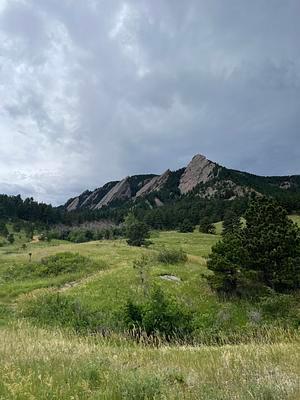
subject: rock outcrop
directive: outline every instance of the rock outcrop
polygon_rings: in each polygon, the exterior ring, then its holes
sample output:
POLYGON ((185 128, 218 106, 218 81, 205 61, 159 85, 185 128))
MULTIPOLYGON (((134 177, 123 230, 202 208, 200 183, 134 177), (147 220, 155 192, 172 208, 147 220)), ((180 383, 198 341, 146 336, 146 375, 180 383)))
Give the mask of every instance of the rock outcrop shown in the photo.
POLYGON ((206 183, 214 177, 214 173, 216 164, 208 160, 205 156, 199 154, 194 156, 190 163, 189 163, 181 177, 179 185, 179 189, 181 194, 185 194, 189 192, 195 188, 198 184, 202 183, 206 183))
POLYGON ((168 180, 171 174, 171 172, 169 169, 162 174, 163 175, 157 176, 153 178, 147 183, 137 192, 135 197, 137 198, 139 197, 143 197, 153 192, 160 191, 158 190, 162 189, 168 180))
POLYGON ((80 195, 76 197, 69 200, 65 206, 68 212, 75 211, 80 208, 82 207, 82 205, 92 192, 88 191, 85 191, 80 195))
POLYGON ((253 191, 257 194, 272 193, 284 192, 300 191, 300 176, 262 177, 244 172, 228 169, 209 160, 204 156, 199 154, 194 156, 187 166, 176 171, 167 170, 163 174, 158 176, 153 174, 134 175, 119 181, 112 181, 93 191, 85 191, 80 195, 71 199, 63 206, 66 211, 89 210, 98 210, 105 206, 119 207, 128 202, 128 208, 144 205, 148 208, 162 207, 180 200, 181 196, 191 192, 191 196, 203 199, 217 199, 228 201, 241 197, 250 196, 253 191))
POLYGON ((132 196, 130 184, 129 179, 129 177, 126 177, 126 178, 116 184, 95 206, 94 209, 99 209, 111 203, 116 200, 126 200, 131 198, 132 196))

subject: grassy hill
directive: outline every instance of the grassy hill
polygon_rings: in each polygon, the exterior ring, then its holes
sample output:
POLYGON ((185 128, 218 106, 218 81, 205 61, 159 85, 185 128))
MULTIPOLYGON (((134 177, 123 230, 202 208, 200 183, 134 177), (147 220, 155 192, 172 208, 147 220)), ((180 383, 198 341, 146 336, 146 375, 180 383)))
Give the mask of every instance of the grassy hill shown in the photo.
MULTIPOLYGON (((160 232, 153 233, 149 249, 130 247, 122 240, 93 242, 77 244, 61 241, 27 243, 27 248, 21 247, 22 237, 13 244, 0 247, 0 387, 0 399, 210 399, 298 399, 300 395, 298 376, 300 372, 300 343, 295 324, 297 309, 288 302, 277 302, 273 299, 266 302, 221 301, 209 288, 204 277, 207 273, 206 260, 212 246, 221 236, 195 233, 160 232), (138 272, 133 267, 134 260, 144 255, 154 259, 147 277, 147 288, 154 284, 161 287, 168 298, 174 298, 181 308, 186 308, 193 313, 193 343, 162 343, 158 348, 133 341, 123 333, 122 311, 127 300, 132 299, 139 303, 144 299, 144 288, 141 284, 138 272), (64 271, 55 275, 47 275, 47 263, 39 264, 43 258, 66 252, 77 253, 85 258, 87 267, 69 270, 66 262, 64 271), (85 320, 91 315, 98 317, 100 334, 96 335, 84 330, 79 334, 74 334, 69 304, 76 305, 79 317, 85 320), (188 255, 188 262, 171 265, 159 263, 155 258, 161 249, 178 249, 180 246, 188 255), (178 280, 164 280, 165 275, 176 277, 178 280), (52 305, 60 306, 52 313, 52 305), (33 260, 28 263, 30 252, 33 260), (44 265, 40 271, 38 265, 44 265)), ((220 234, 221 223, 216 230, 220 234)))

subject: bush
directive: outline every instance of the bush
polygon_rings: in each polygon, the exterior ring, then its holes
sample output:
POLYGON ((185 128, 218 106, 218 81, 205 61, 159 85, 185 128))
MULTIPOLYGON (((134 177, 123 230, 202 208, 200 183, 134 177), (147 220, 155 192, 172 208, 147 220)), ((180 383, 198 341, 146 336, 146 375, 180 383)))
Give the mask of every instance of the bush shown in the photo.
POLYGON ((12 266, 5 270, 2 276, 5 280, 12 280, 36 278, 53 277, 64 274, 68 274, 82 272, 89 273, 101 269, 105 269, 106 265, 103 261, 97 262, 76 253, 65 252, 50 256, 42 259, 40 263, 28 263, 16 266, 12 266))
POLYGON ((157 261, 164 264, 172 264, 185 263, 187 260, 187 254, 181 249, 178 250, 174 249, 163 249, 158 253, 157 257, 157 261))
POLYGON ((193 232, 195 228, 195 227, 190 220, 186 219, 179 225, 179 232, 184 233, 193 232))
POLYGON ((294 295, 280 294, 274 294, 267 297, 262 298, 260 302, 260 307, 262 311, 266 318, 272 320, 276 319, 282 321, 286 321, 288 326, 294 325, 296 329, 300 326, 300 321, 299 302, 300 298, 294 295))
POLYGON ((137 246, 139 247, 148 243, 147 242, 146 240, 150 235, 148 226, 143 222, 138 220, 133 214, 130 214, 126 217, 125 222, 125 228, 127 240, 127 243, 131 246, 137 246))
POLYGON ((11 232, 7 237, 8 242, 11 244, 13 244, 15 240, 14 236, 11 232))
POLYGON ((87 309, 77 300, 73 300, 67 296, 57 293, 56 294, 49 292, 32 299, 26 302, 21 307, 21 316, 28 318, 32 318, 37 323, 44 326, 49 325, 63 327, 67 327, 73 329, 77 332, 97 332, 101 330, 101 323, 98 314, 87 309))
POLYGON ((149 336, 163 336, 165 339, 170 340, 175 337, 177 338, 186 336, 192 331, 189 314, 181 309, 177 303, 172 299, 167 299, 160 287, 154 287, 150 293, 145 303, 141 305, 134 304, 131 300, 127 302, 124 308, 123 320, 128 329, 138 328, 143 331, 149 336))
POLYGON ((74 243, 83 243, 95 240, 100 240, 105 239, 107 240, 119 238, 124 236, 123 228, 117 227, 109 227, 111 228, 99 229, 92 228, 90 229, 84 228, 51 230, 51 231, 44 234, 48 238, 50 239, 67 240, 74 243))
POLYGON ((209 218, 204 217, 200 222, 199 227, 199 231, 203 233, 211 234, 215 234, 216 233, 216 229, 213 223, 211 222, 209 218))

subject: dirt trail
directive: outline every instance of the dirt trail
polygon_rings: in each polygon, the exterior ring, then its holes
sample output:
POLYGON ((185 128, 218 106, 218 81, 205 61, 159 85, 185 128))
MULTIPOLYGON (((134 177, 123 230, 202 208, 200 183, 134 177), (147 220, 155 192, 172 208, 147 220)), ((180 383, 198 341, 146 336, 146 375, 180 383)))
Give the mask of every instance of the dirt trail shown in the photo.
POLYGON ((112 268, 99 271, 93 274, 83 278, 76 281, 68 282, 66 283, 62 286, 57 289, 58 292, 64 292, 80 285, 81 286, 86 284, 92 281, 105 274, 108 274, 123 268, 123 266, 119 266, 119 267, 112 268))

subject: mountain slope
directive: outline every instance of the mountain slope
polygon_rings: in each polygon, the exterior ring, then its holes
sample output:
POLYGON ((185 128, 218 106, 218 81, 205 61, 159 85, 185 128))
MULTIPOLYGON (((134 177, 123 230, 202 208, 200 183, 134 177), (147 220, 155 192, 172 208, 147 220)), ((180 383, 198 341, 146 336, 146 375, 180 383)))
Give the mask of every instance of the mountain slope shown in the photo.
POLYGON ((290 199, 295 198, 297 203, 300 196, 300 175, 276 177, 265 177, 226 168, 208 159, 204 155, 196 154, 187 166, 177 171, 170 171, 169 169, 159 176, 151 174, 147 175, 135 175, 119 181, 110 182, 92 192, 87 190, 77 197, 71 199, 63 206, 67 211, 86 210, 98 210, 104 207, 118 207, 127 203, 136 204, 145 204, 151 207, 161 206, 167 203, 175 201, 186 196, 207 199, 231 200, 248 196, 252 193, 261 194, 290 199))

